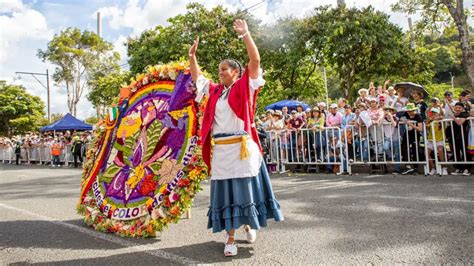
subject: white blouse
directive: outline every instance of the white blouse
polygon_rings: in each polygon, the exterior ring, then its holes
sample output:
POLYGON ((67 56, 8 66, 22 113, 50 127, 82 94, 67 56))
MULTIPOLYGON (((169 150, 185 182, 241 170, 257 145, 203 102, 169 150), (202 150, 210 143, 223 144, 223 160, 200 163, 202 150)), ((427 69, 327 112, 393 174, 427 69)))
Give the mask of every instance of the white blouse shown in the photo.
MULTIPOLYGON (((263 159, 258 146, 250 136, 247 141, 247 147, 250 153, 249 159, 240 160, 240 143, 221 145, 217 145, 213 146, 211 163, 212 167, 211 172, 211 180, 221 180, 235 178, 241 178, 257 176, 263 159)), ((220 97, 217 102, 212 129, 212 134, 225 133, 232 133, 244 131, 244 122, 238 118, 231 108, 228 102, 228 98, 220 97)), ((200 74, 196 81, 197 95, 195 101, 201 101, 204 95, 209 95, 209 85, 210 81, 200 74)), ((254 93, 257 89, 265 84, 262 74, 262 70, 260 68, 257 79, 250 79, 250 86, 251 93, 254 93)), ((232 136, 227 138, 233 138, 232 136)))

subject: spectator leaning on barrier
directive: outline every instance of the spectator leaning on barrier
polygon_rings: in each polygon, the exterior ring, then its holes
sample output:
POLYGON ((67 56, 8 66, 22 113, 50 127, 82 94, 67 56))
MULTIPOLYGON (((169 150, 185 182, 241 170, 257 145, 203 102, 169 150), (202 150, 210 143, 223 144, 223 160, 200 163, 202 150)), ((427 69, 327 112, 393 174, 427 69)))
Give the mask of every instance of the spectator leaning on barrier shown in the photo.
MULTIPOLYGON (((413 161, 419 161, 420 155, 418 150, 420 138, 420 132, 422 132, 423 128, 422 124, 423 122, 421 115, 416 112, 419 109, 412 103, 408 103, 404 109, 406 111, 400 118, 400 122, 404 124, 404 128, 406 132, 402 136, 402 144, 401 148, 402 158, 404 162, 413 161)), ((401 174, 407 174, 412 173, 416 171, 413 165, 406 165, 406 170, 401 174)))
POLYGON ((441 117, 443 118, 444 116, 444 110, 438 97, 433 97, 430 102, 430 105, 426 111, 426 114, 430 113, 432 108, 436 108, 439 109, 441 117))
POLYGON ((465 90, 461 92, 459 98, 459 102, 463 103, 464 104, 464 108, 467 113, 470 113, 471 109, 470 95, 470 91, 469 90, 465 90))
POLYGON ((450 142, 450 146, 454 153, 454 155, 452 159, 456 159, 456 161, 461 162, 466 161, 466 164, 453 164, 456 169, 452 174, 455 175, 463 174, 464 175, 470 175, 470 165, 467 163, 471 161, 471 155, 468 151, 467 147, 468 143, 468 138, 470 123, 467 119, 469 117, 469 113, 465 109, 464 103, 459 102, 454 105, 454 113, 451 118, 453 119, 453 124, 452 128, 454 136, 453 139, 454 143, 450 142))
POLYGON ((326 120, 326 118, 327 116, 329 112, 328 112, 327 108, 327 104, 324 102, 319 102, 317 106, 321 112, 321 116, 322 114, 326 120))
POLYGON ((330 105, 330 111, 327 117, 326 118, 326 126, 329 127, 338 127, 341 125, 342 121, 342 114, 337 111, 337 104, 334 104, 334 103, 330 105))
POLYGON ((72 153, 74 158, 74 167, 77 168, 78 166, 78 159, 81 164, 82 164, 83 162, 82 155, 81 151, 82 151, 83 142, 82 141, 78 136, 74 136, 73 139, 71 150, 72 153))
POLYGON ((283 108, 282 106, 282 113, 285 123, 287 123, 291 117, 289 113, 288 112, 288 107, 284 106, 283 108))
POLYGON ((384 113, 382 109, 383 108, 380 108, 377 102, 377 99, 371 97, 370 102, 370 107, 367 111, 373 126, 369 127, 369 136, 371 140, 371 141, 375 142, 377 146, 375 151, 379 154, 382 154, 383 150, 383 142, 381 126, 384 117, 384 113))
POLYGON ((303 154, 303 149, 302 151, 303 145, 302 138, 299 134, 300 129, 304 127, 304 122, 301 116, 298 116, 297 111, 292 109, 291 114, 291 118, 289 121, 289 128, 292 130, 291 135, 291 144, 298 149, 301 153, 298 154, 303 154))
POLYGON ((388 106, 395 107, 396 109, 397 97, 396 92, 393 86, 390 86, 388 89, 388 93, 386 101, 388 106))
POLYGON ((441 122, 442 118, 441 111, 439 107, 432 107, 428 115, 426 123, 427 125, 427 134, 426 147, 428 151, 428 162, 431 169, 429 173, 431 175, 439 174, 442 175, 448 175, 447 168, 443 167, 440 173, 437 173, 436 168, 434 162, 434 156, 432 153, 436 152, 438 157, 438 161, 444 161, 444 149, 445 143, 443 137, 443 127, 441 122))
MULTIPOLYGON (((400 140, 400 136, 398 126, 398 118, 395 116, 396 110, 393 106, 384 106, 384 118, 382 124, 382 129, 384 138, 383 145, 383 149, 385 153, 387 160, 392 160, 396 162, 400 162, 400 146, 399 148, 400 140)), ((398 163, 394 163, 394 173, 401 173, 401 165, 398 163)))
POLYGON ((59 143, 59 139, 55 139, 54 143, 51 146, 51 154, 53 158, 52 167, 60 167, 60 157, 62 148, 63 148, 60 142, 59 143))
POLYGON ((346 149, 347 149, 349 155, 349 159, 354 159, 353 152, 353 138, 354 138, 353 134, 353 130, 352 126, 356 125, 355 124, 356 118, 356 114, 352 112, 352 109, 350 105, 345 105, 344 109, 345 111, 341 124, 342 132, 342 137, 341 141, 344 143, 347 143, 346 149))
POLYGON ((285 121, 284 121, 282 112, 280 110, 276 110, 273 116, 273 121, 274 119, 272 130, 280 131, 281 130, 285 128, 285 121))
POLYGON ((364 88, 362 88, 358 90, 359 97, 356 100, 355 104, 357 107, 360 103, 369 104, 368 94, 368 90, 364 88))
POLYGON ((345 108, 344 108, 347 104, 347 102, 345 98, 339 98, 337 105, 338 105, 337 111, 341 113, 343 116, 345 113, 345 108))
POLYGON ((412 94, 412 96, 414 100, 414 102, 417 108, 417 114, 419 114, 424 122, 426 119, 426 111, 428 107, 426 103, 424 102, 423 97, 423 93, 418 91, 414 91, 412 94))
POLYGON ((270 131, 273 126, 274 121, 273 120, 274 111, 273 109, 269 109, 266 111, 265 120, 262 124, 262 126, 265 131, 270 131))
POLYGON ((19 165, 20 164, 21 152, 22 146, 22 142, 18 139, 15 143, 15 147, 14 152, 16 156, 16 165, 19 165))
POLYGON ((447 90, 444 94, 444 101, 443 105, 444 113, 444 117, 448 119, 451 118, 454 112, 453 110, 454 106, 457 102, 457 101, 453 99, 453 95, 452 92, 448 91, 447 90))

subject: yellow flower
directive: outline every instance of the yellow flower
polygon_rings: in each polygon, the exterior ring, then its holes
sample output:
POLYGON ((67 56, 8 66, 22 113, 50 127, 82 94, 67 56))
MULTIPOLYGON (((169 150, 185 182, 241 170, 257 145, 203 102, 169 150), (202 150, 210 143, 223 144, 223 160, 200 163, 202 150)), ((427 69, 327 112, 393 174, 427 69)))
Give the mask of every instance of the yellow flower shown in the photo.
POLYGON ((197 180, 195 179, 199 178, 200 173, 199 170, 195 169, 194 169, 190 171, 189 174, 189 178, 192 180, 197 180))

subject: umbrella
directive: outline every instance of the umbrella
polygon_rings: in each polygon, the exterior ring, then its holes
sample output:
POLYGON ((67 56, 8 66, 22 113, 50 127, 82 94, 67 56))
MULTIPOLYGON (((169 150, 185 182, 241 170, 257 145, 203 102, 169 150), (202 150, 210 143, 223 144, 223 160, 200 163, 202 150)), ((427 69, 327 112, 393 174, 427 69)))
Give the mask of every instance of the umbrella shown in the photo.
POLYGON ((290 110, 296 110, 297 106, 301 105, 303 107, 303 111, 304 110, 310 107, 306 104, 306 103, 294 100, 283 100, 269 105, 265 107, 265 110, 271 109, 276 110, 280 110, 284 107, 286 106, 290 110))
POLYGON ((428 96, 428 92, 426 91, 424 87, 418 84, 410 82, 402 82, 394 85, 394 89, 396 90, 398 94, 403 93, 403 96, 407 97, 407 98, 411 96, 412 92, 417 91, 421 92, 423 94, 423 98, 425 98, 428 96))

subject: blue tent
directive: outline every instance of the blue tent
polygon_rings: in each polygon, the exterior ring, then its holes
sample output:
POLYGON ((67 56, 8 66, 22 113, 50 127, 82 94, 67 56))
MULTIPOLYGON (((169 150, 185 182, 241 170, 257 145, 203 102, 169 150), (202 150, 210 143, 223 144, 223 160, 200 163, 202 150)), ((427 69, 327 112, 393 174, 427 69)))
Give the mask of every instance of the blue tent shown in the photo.
POLYGON ((286 106, 290 110, 296 110, 296 109, 298 105, 302 105, 303 109, 304 110, 310 107, 306 104, 306 103, 294 100, 283 100, 269 105, 265 107, 265 110, 271 109, 276 110, 280 110, 284 107, 286 106))
POLYGON ((93 128, 91 125, 81 121, 73 116, 69 113, 67 113, 63 118, 49 125, 45 126, 40 129, 41 132, 50 131, 72 130, 92 130, 93 128))

